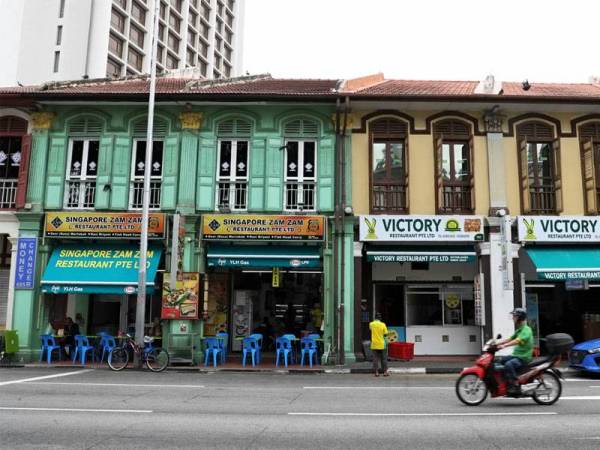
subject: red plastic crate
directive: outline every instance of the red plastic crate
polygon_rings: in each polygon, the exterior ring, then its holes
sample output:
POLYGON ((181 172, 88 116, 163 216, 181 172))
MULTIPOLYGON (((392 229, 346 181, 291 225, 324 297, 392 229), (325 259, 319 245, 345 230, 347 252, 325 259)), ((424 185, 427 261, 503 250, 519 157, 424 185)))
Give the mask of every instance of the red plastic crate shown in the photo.
POLYGON ((414 359, 414 343, 410 342, 391 342, 388 347, 388 354, 389 358, 398 359, 408 361, 414 359))

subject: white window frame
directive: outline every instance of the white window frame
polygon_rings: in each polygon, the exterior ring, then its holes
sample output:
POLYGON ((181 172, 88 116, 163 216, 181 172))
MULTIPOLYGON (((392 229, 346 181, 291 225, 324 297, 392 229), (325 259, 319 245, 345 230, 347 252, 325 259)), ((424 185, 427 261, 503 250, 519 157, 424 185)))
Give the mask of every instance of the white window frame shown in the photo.
MULTIPOLYGON (((95 210, 95 192, 94 195, 94 206, 88 207, 83 207, 85 194, 85 189, 80 188, 78 206, 74 207, 69 207, 68 204, 69 192, 68 188, 69 182, 79 182, 80 186, 92 181, 96 182, 98 170, 96 171, 96 175, 91 177, 87 175, 87 167, 89 151, 89 143, 92 141, 98 142, 98 160, 100 157, 100 139, 97 137, 74 137, 69 139, 67 159, 67 163, 65 173, 65 187, 63 201, 64 209, 69 210, 95 210), (81 165, 82 163, 81 175, 77 178, 71 179, 71 168, 73 145, 75 141, 83 141, 83 147, 82 158, 81 165)), ((97 163, 99 167, 99 161, 97 163)))
MULTIPOLYGON (((133 207, 134 193, 134 182, 144 181, 144 176, 135 176, 135 169, 137 146, 138 142, 147 142, 147 139, 143 138, 133 139, 131 157, 130 179, 129 200, 129 209, 134 210, 141 210, 143 207, 135 208, 133 207)), ((150 177, 150 183, 160 181, 162 185, 164 165, 165 147, 164 139, 152 139, 152 143, 161 142, 163 145, 163 150, 161 164, 161 176, 153 176, 151 170, 150 177)), ((159 207, 150 207, 149 210, 160 210, 160 204, 159 207)), ((161 197, 161 203, 162 201, 162 195, 161 197)))
POLYGON ((216 176, 216 188, 215 209, 219 211, 219 183, 229 183, 230 187, 229 200, 229 204, 228 206, 231 211, 247 211, 248 207, 249 181, 250 167, 251 151, 250 140, 241 138, 222 138, 217 141, 218 150, 217 153, 216 176), (231 167, 229 176, 221 176, 220 172, 221 154, 222 142, 231 142, 231 158, 230 163, 231 167), (237 146, 238 142, 245 142, 247 145, 246 177, 241 177, 236 174, 237 160, 237 146), (235 183, 240 183, 245 181, 246 187, 246 208, 235 208, 235 183), (231 186, 234 185, 234 189, 232 193, 231 186))
POLYGON ((317 191, 318 157, 318 144, 316 139, 299 139, 290 138, 285 140, 284 171, 284 187, 283 210, 293 212, 301 211, 314 212, 317 208, 317 191), (291 209, 286 207, 287 187, 288 182, 291 183, 296 183, 301 186, 306 182, 314 183, 314 208, 309 209, 303 208, 299 208, 291 209), (289 142, 298 142, 298 169, 297 176, 288 176, 287 172, 288 156, 288 150, 287 146, 289 142), (304 177, 304 145, 306 142, 310 142, 314 144, 314 175, 311 177, 304 177))

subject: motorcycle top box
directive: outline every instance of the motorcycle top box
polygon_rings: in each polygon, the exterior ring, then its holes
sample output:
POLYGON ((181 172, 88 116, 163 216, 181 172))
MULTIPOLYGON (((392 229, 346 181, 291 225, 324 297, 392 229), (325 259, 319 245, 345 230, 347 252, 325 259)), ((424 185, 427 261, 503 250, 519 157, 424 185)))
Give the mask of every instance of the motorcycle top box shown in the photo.
POLYGON ((546 336, 546 349, 550 355, 559 355, 568 352, 574 344, 574 340, 569 334, 561 333, 549 334, 551 335, 546 336))

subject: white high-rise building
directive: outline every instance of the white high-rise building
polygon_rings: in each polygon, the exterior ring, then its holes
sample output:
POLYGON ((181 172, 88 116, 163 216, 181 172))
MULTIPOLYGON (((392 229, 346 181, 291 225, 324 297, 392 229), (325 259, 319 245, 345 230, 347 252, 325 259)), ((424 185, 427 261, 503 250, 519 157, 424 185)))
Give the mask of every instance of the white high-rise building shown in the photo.
POLYGON ((213 78, 236 76, 242 73, 244 0, 0 0, 0 86, 38 84, 51 81, 75 80, 89 78, 117 77, 149 73, 154 6, 156 1, 160 1, 158 72, 196 67, 202 76, 213 78))

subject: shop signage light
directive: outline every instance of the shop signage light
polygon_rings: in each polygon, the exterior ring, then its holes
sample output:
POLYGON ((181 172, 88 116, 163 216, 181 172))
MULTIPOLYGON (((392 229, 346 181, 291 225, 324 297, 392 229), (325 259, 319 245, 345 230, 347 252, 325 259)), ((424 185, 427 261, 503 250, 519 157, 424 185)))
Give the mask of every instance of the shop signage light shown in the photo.
POLYGON ((480 216, 396 216, 372 215, 372 216, 359 216, 360 226, 360 241, 367 241, 459 241, 484 241, 483 218, 480 216))
POLYGON ((600 218, 585 216, 573 216, 569 217, 565 216, 556 217, 540 216, 518 216, 518 235, 519 241, 528 242, 600 242, 600 218))
POLYGON ((323 216, 304 215, 300 216, 268 215, 248 215, 208 214, 203 216, 202 232, 204 240, 245 240, 264 241, 268 240, 281 241, 323 241, 325 226, 325 221, 323 216))
MULTIPOLYGON (((47 237, 93 238, 139 238, 141 230, 142 218, 142 213, 113 213, 91 212, 47 212, 46 217, 45 232, 47 237)), ((165 215, 161 213, 150 213, 148 224, 148 238, 164 239, 165 231, 165 215)))

